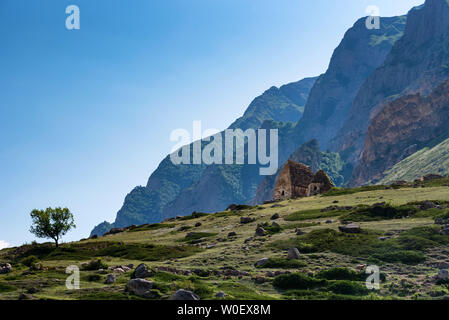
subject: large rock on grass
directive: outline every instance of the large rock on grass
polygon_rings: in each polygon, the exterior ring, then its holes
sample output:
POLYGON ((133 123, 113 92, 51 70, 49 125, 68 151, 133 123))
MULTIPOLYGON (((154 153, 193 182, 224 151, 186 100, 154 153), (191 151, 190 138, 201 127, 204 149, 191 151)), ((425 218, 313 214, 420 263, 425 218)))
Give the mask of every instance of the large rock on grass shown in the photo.
POLYGON ((296 260, 300 258, 300 253, 298 249, 296 248, 291 248, 288 250, 288 254, 287 259, 290 260, 296 260))
POLYGON ((354 223, 351 223, 351 224, 340 226, 339 225, 339 230, 344 233, 353 233, 351 234, 357 233, 361 233, 361 229, 359 225, 354 223))
POLYGON ((182 289, 178 289, 180 290, 176 291, 172 298, 174 300, 179 300, 183 301, 192 300, 200 300, 200 299, 197 295, 190 291, 182 289))
POLYGON ((12 272, 12 266, 8 263, 0 263, 0 274, 6 274, 12 272))
POLYGON ((153 282, 142 279, 133 279, 129 281, 127 285, 127 289, 129 293, 134 294, 140 297, 148 298, 152 298, 154 295, 150 292, 154 285, 153 282))

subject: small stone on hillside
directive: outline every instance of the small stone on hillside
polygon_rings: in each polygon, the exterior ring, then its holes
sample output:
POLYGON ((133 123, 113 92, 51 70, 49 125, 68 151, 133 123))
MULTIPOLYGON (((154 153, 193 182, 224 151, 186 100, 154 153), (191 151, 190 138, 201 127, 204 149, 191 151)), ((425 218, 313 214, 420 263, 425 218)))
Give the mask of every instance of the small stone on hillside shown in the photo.
POLYGON ((230 232, 229 234, 228 232, 228 237, 236 237, 237 236, 236 232, 230 232))
POLYGON ((0 274, 6 274, 12 272, 12 266, 8 263, 0 263, 0 274))
POLYGON ((449 274, 447 269, 441 269, 438 274, 437 277, 438 280, 447 280, 449 276, 449 274))
POLYGON ((27 300, 31 299, 31 296, 28 295, 23 293, 20 293, 18 297, 18 300, 27 300))
POLYGON ((305 234, 305 232, 298 228, 296 228, 295 232, 297 233, 295 234, 299 236, 305 234))
POLYGON ((200 227, 202 224, 199 222, 198 221, 195 225, 195 227, 200 227))
POLYGON ((288 254, 287 259, 292 260, 296 260, 300 258, 300 253, 298 249, 296 248, 291 248, 288 250, 288 254))
POLYGON ((109 274, 107 277, 107 278, 105 282, 106 284, 110 284, 115 283, 116 279, 116 276, 113 274, 109 274))
POLYGON ((263 258, 259 260, 255 263, 255 265, 256 267, 261 266, 268 262, 270 260, 267 258, 263 258))
POLYGON ((240 222, 242 224, 247 224, 255 221, 255 219, 248 217, 241 217, 240 222))
POLYGON ((217 298, 223 298, 227 295, 222 291, 218 292, 215 296, 217 298))
POLYGON ((180 290, 176 291, 172 298, 174 300, 186 301, 187 300, 200 300, 200 299, 197 295, 190 291, 182 289, 178 289, 180 290))
POLYGON ((443 219, 439 218, 438 217, 435 221, 435 224, 439 225, 443 225, 444 223, 443 219))
POLYGON ((449 226, 446 226, 439 232, 443 235, 449 235, 449 226))
POLYGON ((424 201, 422 204, 421 202, 420 209, 425 211, 431 209, 436 208, 440 207, 439 206, 430 201, 424 201))
POLYGON ((341 232, 346 233, 360 233, 361 231, 361 229, 359 225, 353 223, 348 225, 340 226, 338 227, 341 232))
POLYGON ((255 232, 255 235, 258 236, 265 236, 266 232, 266 230, 262 227, 258 227, 255 232))
POLYGON ((138 266, 137 267, 134 273, 135 278, 145 278, 150 277, 154 274, 153 273, 150 269, 149 271, 148 267, 144 264, 143 263, 138 266))
POLYGON ((279 219, 279 215, 280 214, 276 213, 271 217, 271 220, 274 220, 279 219))

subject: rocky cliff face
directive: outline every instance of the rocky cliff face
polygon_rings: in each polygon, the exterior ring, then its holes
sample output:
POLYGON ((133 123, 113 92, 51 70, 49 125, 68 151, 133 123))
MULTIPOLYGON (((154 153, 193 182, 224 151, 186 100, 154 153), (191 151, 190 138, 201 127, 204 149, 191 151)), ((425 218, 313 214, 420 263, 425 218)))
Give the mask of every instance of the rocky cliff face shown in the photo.
POLYGON ((449 79, 428 96, 424 96, 420 94, 408 95, 387 104, 376 116, 372 121, 368 129, 365 147, 360 165, 355 170, 353 175, 352 184, 357 185, 365 183, 369 181, 376 182, 383 178, 383 173, 402 160, 424 147, 433 140, 448 132, 449 114, 449 79))
POLYGON ((357 165, 361 158, 369 123, 388 103, 404 95, 419 93, 425 95, 448 78, 449 74, 449 6, 446 0, 427 0, 424 6, 418 7, 411 10, 408 15, 406 29, 403 37, 394 44, 383 65, 376 69, 359 90, 353 103, 348 117, 343 127, 332 143, 332 149, 341 152, 349 162, 357 165))
POLYGON ((267 120, 271 120, 279 122, 297 122, 302 116, 310 91, 314 84, 317 78, 308 78, 279 87, 273 87, 263 93, 264 94, 256 98, 249 106, 242 117, 236 120, 229 128, 232 129, 240 129, 245 130, 249 128, 258 128, 267 120))
POLYGON ((369 30, 365 25, 366 18, 359 19, 346 33, 340 44, 334 52, 326 73, 319 77, 311 91, 310 96, 305 108, 304 115, 293 134, 301 136, 303 142, 317 139, 321 147, 326 149, 330 141, 342 127, 347 117, 354 98, 362 85, 372 72, 384 62, 393 45, 403 34, 405 28, 406 16, 401 17, 381 18, 381 28, 369 30))

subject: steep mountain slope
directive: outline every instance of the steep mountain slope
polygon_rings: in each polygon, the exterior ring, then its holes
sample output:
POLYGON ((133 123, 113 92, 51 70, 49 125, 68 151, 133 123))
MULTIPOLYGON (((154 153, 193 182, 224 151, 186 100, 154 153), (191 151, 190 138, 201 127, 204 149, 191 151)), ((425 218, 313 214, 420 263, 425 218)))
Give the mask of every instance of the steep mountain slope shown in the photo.
MULTIPOLYGON (((419 94, 408 95, 387 104, 384 108, 371 122, 367 135, 364 153, 360 164, 354 172, 352 181, 354 185, 362 184, 368 181, 375 182, 382 178, 383 173, 408 156, 424 147, 433 140, 449 132, 449 79, 425 98, 419 94)), ((435 161, 434 167, 441 162, 435 161)))
POLYGON ((262 95, 254 100, 249 106, 242 117, 236 120, 229 128, 232 129, 240 129, 245 130, 249 128, 259 128, 265 120, 271 120, 281 122, 296 122, 301 118, 311 89, 317 78, 308 78, 279 87, 273 87, 268 90, 262 95))
MULTIPOLYGON (((158 222, 168 217, 184 214, 188 214, 197 209, 189 210, 193 208, 211 209, 203 211, 217 211, 226 202, 237 202, 252 198, 259 181, 254 182, 254 186, 249 188, 247 183, 241 182, 242 176, 253 175, 249 172, 241 172, 241 166, 225 166, 226 168, 217 169, 216 166, 196 165, 174 165, 168 155, 161 163, 155 172, 150 177, 145 187, 137 187, 128 194, 121 209, 117 213, 116 221, 112 224, 104 222, 94 228, 90 235, 100 235, 115 227, 123 227, 135 224, 151 223, 158 222), (199 195, 191 198, 190 193, 194 186, 200 190, 204 186, 210 191, 203 195, 203 199, 198 199, 199 195), (215 196, 224 199, 213 204, 210 195, 211 190, 218 192, 215 196), (218 182, 221 181, 219 189, 214 189, 218 182), (197 199, 196 203, 192 203, 192 199, 197 199), (222 173, 223 179, 219 178, 222 173), (209 185, 213 186, 212 190, 209 185)), ((257 98, 251 103, 244 115, 231 125, 232 129, 240 128, 244 130, 251 128, 257 129, 267 120, 282 120, 290 117, 295 120, 301 117, 303 108, 309 92, 316 78, 306 78, 306 79, 277 88, 273 87, 257 98)), ((194 150, 191 144, 189 149, 194 150)))
POLYGON ((405 28, 406 16, 381 18, 381 29, 366 29, 366 18, 359 19, 346 33, 343 39, 334 52, 326 73, 319 77, 310 93, 310 97, 306 105, 303 117, 299 123, 292 135, 301 136, 302 142, 317 139, 321 147, 326 149, 330 141, 342 127, 347 117, 353 101, 359 89, 372 72, 383 63, 392 46, 403 34, 405 28))
POLYGON ((421 93, 423 95, 429 94, 435 88, 449 77, 449 6, 447 0, 427 0, 423 6, 412 9, 408 14, 406 30, 403 37, 395 43, 384 64, 374 71, 360 89, 353 103, 348 119, 332 144, 332 149, 341 152, 348 161, 356 165, 360 161, 367 131, 370 122, 385 106, 389 102, 407 94, 421 93))
POLYGON ((381 184, 389 184, 395 181, 413 181, 420 178, 425 175, 430 174, 439 174, 445 176, 449 176, 449 140, 448 138, 449 134, 445 134, 443 139, 439 138, 434 142, 403 160, 395 165, 389 170, 384 173, 384 177, 378 182, 381 184))

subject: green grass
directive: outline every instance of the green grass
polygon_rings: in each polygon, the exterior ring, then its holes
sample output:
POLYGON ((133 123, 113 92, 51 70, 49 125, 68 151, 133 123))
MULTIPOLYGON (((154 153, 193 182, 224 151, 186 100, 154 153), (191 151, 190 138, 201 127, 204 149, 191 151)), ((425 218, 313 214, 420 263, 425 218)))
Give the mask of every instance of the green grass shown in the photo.
MULTIPOLYGON (((383 185, 376 185, 372 186, 366 186, 355 188, 333 188, 329 191, 325 193, 322 195, 323 197, 340 196, 354 194, 362 192, 385 190, 387 187, 383 185)), ((398 188, 400 187, 395 187, 398 188)))
POLYGON ((267 262, 262 265, 256 267, 260 269, 264 268, 281 269, 287 269, 302 268, 308 265, 304 261, 298 260, 290 260, 282 258, 270 258, 267 262))
POLYGON ((286 222, 287 221, 300 221, 316 219, 332 217, 340 216, 346 213, 346 211, 342 211, 336 210, 334 211, 322 212, 321 209, 312 209, 314 210, 309 210, 299 211, 292 213, 285 217, 286 222))
POLYGON ((78 260, 80 261, 90 259, 93 257, 115 257, 133 260, 150 261, 163 261, 169 259, 186 257, 203 251, 195 246, 175 246, 144 244, 127 244, 120 242, 90 242, 88 243, 62 245, 59 249, 47 244, 30 246, 21 256, 24 257, 34 255, 41 260, 51 261, 62 260, 78 260))
POLYGON ((244 285, 233 281, 220 282, 216 289, 223 291, 227 294, 226 299, 229 300, 273 300, 273 297, 256 291, 255 290, 244 285))
POLYGON ((193 233, 189 233, 184 239, 178 240, 181 242, 186 242, 191 244, 194 243, 199 240, 205 238, 209 238, 217 235, 217 233, 199 232, 191 232, 193 233))
POLYGON ((129 230, 129 232, 133 232, 148 231, 161 229, 168 228, 168 229, 173 228, 177 225, 173 224, 169 224, 155 223, 157 224, 152 224, 140 226, 129 230))
POLYGON ((287 230, 290 229, 303 228, 307 228, 320 225, 318 222, 304 222, 302 223, 298 223, 290 224, 283 226, 282 227, 287 230))
POLYGON ((179 219, 181 221, 191 220, 200 218, 206 216, 210 215, 209 214, 196 212, 193 212, 191 215, 187 216, 185 216, 179 219))
POLYGON ((367 221, 376 221, 396 219, 400 219, 406 217, 415 215, 419 210, 416 206, 410 205, 394 206, 387 204, 384 205, 366 206, 359 208, 352 212, 344 215, 341 218, 341 220, 356 222, 367 221))
MULTIPOLYGON (((335 294, 356 296, 367 295, 368 291, 362 282, 343 280, 329 280, 317 278, 305 275, 301 273, 295 273, 291 274, 287 274, 276 277, 273 282, 274 287, 281 290, 302 290, 302 291, 307 290, 321 291, 325 292, 328 291, 335 294)), ((287 293, 290 294, 294 293, 291 291, 287 293)))
POLYGON ((371 230, 366 230, 359 234, 349 234, 338 232, 332 229, 325 229, 315 230, 305 235, 297 237, 284 241, 277 241, 272 244, 275 248, 286 249, 292 247, 297 247, 301 253, 310 253, 330 251, 336 253, 357 257, 361 256, 368 258, 373 262, 385 262, 394 263, 415 264, 423 262, 425 258, 423 251, 428 248, 437 246, 449 243, 449 237, 440 235, 437 228, 429 227, 415 228, 401 234, 398 238, 381 241, 378 239, 381 233, 371 230))
POLYGON ((0 293, 2 293, 11 292, 16 290, 16 288, 8 284, 0 282, 0 293))

